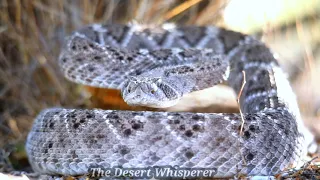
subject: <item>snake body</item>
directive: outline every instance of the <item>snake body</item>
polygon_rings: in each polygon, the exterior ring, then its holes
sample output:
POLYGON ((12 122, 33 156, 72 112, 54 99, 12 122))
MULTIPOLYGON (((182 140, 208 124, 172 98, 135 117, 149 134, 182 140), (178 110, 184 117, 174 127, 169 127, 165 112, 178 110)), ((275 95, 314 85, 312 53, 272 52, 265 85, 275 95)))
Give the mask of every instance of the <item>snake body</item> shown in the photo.
MULTIPOLYGON (((235 93, 239 93, 244 80, 243 70, 246 76, 246 82, 241 93, 240 102, 244 123, 241 135, 242 116, 238 113, 212 113, 166 112, 73 109, 55 108, 43 110, 36 119, 27 139, 26 148, 31 165, 35 171, 44 174, 76 175, 87 174, 89 166, 115 167, 113 166, 134 167, 167 166, 217 168, 216 177, 228 177, 241 174, 250 175, 273 175, 287 168, 297 165, 306 154, 306 147, 303 134, 304 128, 293 92, 284 74, 269 48, 261 42, 250 36, 216 27, 180 26, 182 27, 168 26, 155 27, 136 25, 118 25, 114 24, 102 25, 95 24, 78 30, 68 37, 59 57, 59 64, 66 77, 72 81, 90 86, 120 89, 123 84, 130 86, 127 80, 133 77, 171 77, 170 83, 155 85, 163 93, 159 96, 169 99, 183 96, 185 93, 210 87, 224 80, 234 89, 235 93)), ((129 90, 123 91, 123 95, 128 97, 129 90)), ((141 87, 140 91, 148 91, 148 84, 145 90, 141 87)))

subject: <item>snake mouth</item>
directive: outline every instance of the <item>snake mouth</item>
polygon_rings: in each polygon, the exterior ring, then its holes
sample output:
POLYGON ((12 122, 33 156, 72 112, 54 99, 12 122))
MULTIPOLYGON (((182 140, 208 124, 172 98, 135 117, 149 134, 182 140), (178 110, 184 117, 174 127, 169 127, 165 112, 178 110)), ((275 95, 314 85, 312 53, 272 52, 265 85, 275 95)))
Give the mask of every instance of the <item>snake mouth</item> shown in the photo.
POLYGON ((124 100, 128 105, 133 106, 144 106, 154 108, 168 108, 173 106, 177 104, 178 103, 179 99, 175 100, 159 102, 155 101, 151 101, 150 99, 138 96, 131 97, 127 96, 124 100))
POLYGON ((136 95, 131 94, 127 95, 125 98, 124 96, 124 100, 128 105, 133 106, 149 106, 150 103, 147 98, 142 97, 141 95, 136 95))

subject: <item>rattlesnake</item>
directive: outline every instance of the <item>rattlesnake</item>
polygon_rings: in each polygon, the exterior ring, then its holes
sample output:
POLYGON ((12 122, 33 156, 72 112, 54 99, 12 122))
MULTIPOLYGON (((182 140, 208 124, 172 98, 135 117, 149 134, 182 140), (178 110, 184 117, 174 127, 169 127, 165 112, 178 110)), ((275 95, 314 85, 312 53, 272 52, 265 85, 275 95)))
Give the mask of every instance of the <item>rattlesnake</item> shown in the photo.
POLYGON ((216 178, 243 174, 248 175, 273 175, 287 168, 297 165, 306 154, 306 145, 303 134, 304 128, 293 92, 281 68, 268 47, 251 36, 212 26, 205 27, 164 25, 160 27, 133 24, 125 25, 110 24, 102 25, 95 24, 78 30, 68 37, 59 57, 59 64, 66 77, 72 81, 89 86, 122 89, 122 94, 126 103, 134 105, 145 105, 155 107, 166 107, 175 104, 183 94, 213 86, 225 80, 238 94, 244 84, 239 102, 243 117, 239 114, 213 113, 167 112, 71 109, 57 108, 46 109, 39 114, 27 139, 26 148, 31 165, 35 171, 44 174, 77 175, 86 174, 90 166, 99 165, 105 167, 121 166, 126 167, 172 166, 189 167, 217 168, 216 178))

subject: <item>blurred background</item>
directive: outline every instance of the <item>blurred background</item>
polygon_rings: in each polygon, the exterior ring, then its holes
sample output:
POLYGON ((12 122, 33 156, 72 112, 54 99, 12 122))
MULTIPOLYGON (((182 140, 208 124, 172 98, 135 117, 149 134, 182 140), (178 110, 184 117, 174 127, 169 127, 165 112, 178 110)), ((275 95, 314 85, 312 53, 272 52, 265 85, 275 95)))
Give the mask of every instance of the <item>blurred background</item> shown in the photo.
MULTIPOLYGON (((35 117, 42 109, 57 106, 80 108, 131 109, 124 105, 119 96, 118 91, 84 87, 67 81, 59 70, 57 59, 64 37, 74 30, 88 24, 95 23, 121 23, 134 22, 146 24, 160 24, 167 22, 188 25, 215 25, 253 35, 259 38, 271 48, 278 58, 283 68, 287 73, 296 94, 304 121, 307 126, 319 139, 320 129, 320 0, 177 0, 54 0, 0 0, 0 171, 23 170, 30 170, 24 149, 25 139, 35 117)), ((221 86, 222 90, 212 89, 186 97, 179 105, 168 110, 179 111, 188 110, 206 112, 237 111, 235 95, 227 88, 221 86), (220 109, 217 96, 228 107, 220 109)))

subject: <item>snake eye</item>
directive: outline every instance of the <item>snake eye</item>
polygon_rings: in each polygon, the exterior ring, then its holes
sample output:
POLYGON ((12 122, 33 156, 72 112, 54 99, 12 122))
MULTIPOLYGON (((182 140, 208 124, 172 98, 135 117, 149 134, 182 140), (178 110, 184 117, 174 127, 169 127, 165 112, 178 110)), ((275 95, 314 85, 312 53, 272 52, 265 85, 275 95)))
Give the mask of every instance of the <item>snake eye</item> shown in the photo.
POLYGON ((154 94, 155 94, 155 90, 151 90, 151 93, 154 94))

